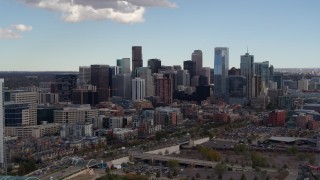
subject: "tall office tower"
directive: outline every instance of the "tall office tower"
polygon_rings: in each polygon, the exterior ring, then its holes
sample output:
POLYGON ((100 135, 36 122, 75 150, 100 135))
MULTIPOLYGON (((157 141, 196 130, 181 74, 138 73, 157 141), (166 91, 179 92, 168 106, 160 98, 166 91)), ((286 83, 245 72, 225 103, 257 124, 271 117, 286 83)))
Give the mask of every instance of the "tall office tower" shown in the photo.
POLYGON ((4 110, 4 102, 3 91, 4 83, 4 79, 0 79, 0 163, 1 167, 5 167, 5 163, 4 159, 5 154, 4 150, 5 146, 4 141, 4 110))
POLYGON ((17 91, 9 91, 8 93, 11 101, 15 104, 28 104, 29 112, 28 110, 29 116, 23 120, 24 121, 22 125, 36 125, 37 123, 37 92, 33 92, 23 91, 15 90, 17 91))
POLYGON ((232 104, 239 104, 244 105, 247 101, 247 86, 246 88, 247 82, 245 81, 247 81, 245 76, 237 75, 233 75, 229 76, 229 103, 232 104))
POLYGON ((190 75, 188 71, 186 70, 178 70, 177 73, 177 86, 189 87, 190 85, 190 75))
POLYGON ((170 75, 166 74, 168 75, 161 75, 163 76, 157 75, 156 76, 156 96, 158 96, 160 102, 168 105, 172 104, 173 96, 173 81, 170 75))
POLYGON ((208 86, 210 83, 210 68, 208 67, 203 67, 200 75, 205 76, 203 77, 207 77, 208 81, 207 79, 208 83, 207 81, 208 86))
POLYGON ((261 76, 262 81, 264 82, 267 87, 268 87, 270 78, 269 69, 269 61, 263 61, 265 62, 260 62, 254 63, 255 75, 257 75, 261 76))
POLYGON ((214 69, 212 68, 210 68, 210 84, 214 84, 214 69))
POLYGON ((284 76, 282 73, 274 73, 273 77, 273 81, 277 83, 277 89, 283 89, 284 83, 284 78, 283 80, 284 76))
POLYGON ((233 75, 237 76, 241 75, 241 70, 237 68, 233 67, 228 71, 228 75, 230 76, 233 75))
POLYGON ((132 100, 139 100, 144 99, 145 95, 145 80, 138 77, 137 77, 133 79, 132 80, 132 100))
POLYGON ((152 74, 157 73, 158 73, 158 71, 161 67, 161 60, 159 59, 149 59, 148 62, 148 67, 150 67, 152 74))
POLYGON ((151 70, 147 67, 140 67, 142 68, 138 68, 137 73, 140 78, 145 80, 145 96, 147 97, 154 96, 155 94, 155 85, 151 70))
POLYGON ((191 60, 195 62, 196 64, 196 75, 200 76, 201 75, 203 60, 202 51, 200 50, 194 50, 193 54, 192 52, 191 60))
POLYGON ((67 74, 63 75, 56 75, 55 78, 55 85, 54 89, 52 93, 58 93, 59 95, 59 101, 62 102, 71 102, 72 100, 72 95, 73 89, 76 89, 77 85, 77 76, 73 74, 67 74))
POLYGON ((142 47, 140 46, 133 46, 132 49, 132 74, 136 75, 134 74, 136 74, 136 69, 140 67, 143 67, 142 51, 142 47))
POLYGON ((241 56, 240 68, 241 74, 242 76, 246 77, 246 93, 247 97, 249 100, 253 97, 252 86, 252 82, 254 75, 255 71, 254 70, 254 57, 253 55, 249 55, 249 53, 245 53, 247 54, 241 56))
POLYGON ((229 60, 229 48, 223 47, 218 47, 216 48, 215 49, 214 68, 214 96, 218 98, 223 98, 221 99, 227 100, 228 98, 228 83, 227 85, 228 80, 229 60))
POLYGON ((190 75, 190 79, 192 79, 196 74, 196 65, 194 61, 188 60, 186 61, 184 61, 183 66, 184 70, 188 70, 188 71, 190 75))
POLYGON ((253 97, 257 97, 262 93, 264 86, 264 81, 263 81, 261 76, 257 75, 256 74, 253 78, 252 85, 253 86, 252 89, 252 93, 253 97))
POLYGON ((120 72, 118 73, 127 74, 131 73, 130 66, 130 58, 121 58, 123 59, 118 59, 117 62, 117 66, 120 68, 120 72))
POLYGON ((78 83, 79 86, 86 85, 91 83, 91 70, 90 66, 80 66, 79 68, 78 83))
POLYGON ((270 65, 269 70, 269 81, 273 81, 274 69, 273 65, 270 65))
POLYGON ((91 84, 97 88, 98 99, 98 103, 108 101, 108 100, 110 96, 110 67, 107 65, 91 65, 91 84))
POLYGON ((114 75, 122 73, 120 72, 121 70, 119 69, 122 69, 118 66, 110 66, 111 75, 114 75))
POLYGON ((132 100, 132 89, 131 91, 132 85, 132 79, 131 74, 117 74, 112 77, 112 97, 121 97, 126 100, 132 100))

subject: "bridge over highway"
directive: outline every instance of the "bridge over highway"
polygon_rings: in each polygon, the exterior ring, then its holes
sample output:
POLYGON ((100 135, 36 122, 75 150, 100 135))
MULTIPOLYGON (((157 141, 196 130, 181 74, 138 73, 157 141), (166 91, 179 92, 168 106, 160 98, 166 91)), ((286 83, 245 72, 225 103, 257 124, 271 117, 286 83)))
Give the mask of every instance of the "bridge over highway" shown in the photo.
POLYGON ((168 156, 152 154, 142 153, 132 153, 129 155, 130 159, 134 159, 149 160, 153 162, 155 161, 159 161, 166 162, 172 160, 176 160, 181 164, 185 164, 194 166, 198 166, 209 167, 214 168, 218 162, 208 161, 204 160, 192 159, 177 157, 168 156))

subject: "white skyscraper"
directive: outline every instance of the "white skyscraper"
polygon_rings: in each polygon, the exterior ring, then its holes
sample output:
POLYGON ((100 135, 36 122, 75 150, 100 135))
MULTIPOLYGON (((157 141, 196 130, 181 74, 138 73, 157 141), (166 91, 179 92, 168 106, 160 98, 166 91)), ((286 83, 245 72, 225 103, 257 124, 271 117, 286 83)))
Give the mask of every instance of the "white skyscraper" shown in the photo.
POLYGON ((3 89, 4 79, 0 79, 0 163, 3 168, 4 162, 4 146, 5 148, 4 143, 4 104, 3 89))
POLYGON ((138 77, 137 77, 132 80, 132 100, 139 100, 144 99, 145 95, 145 79, 142 79, 138 77))

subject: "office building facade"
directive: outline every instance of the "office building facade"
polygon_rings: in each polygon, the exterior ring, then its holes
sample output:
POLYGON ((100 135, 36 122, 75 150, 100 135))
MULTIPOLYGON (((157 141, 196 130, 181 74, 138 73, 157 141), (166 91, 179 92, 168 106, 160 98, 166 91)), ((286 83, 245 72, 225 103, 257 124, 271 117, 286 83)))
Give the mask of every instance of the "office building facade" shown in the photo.
POLYGON ((4 99, 3 94, 4 94, 3 90, 4 86, 4 79, 0 79, 0 136, 1 134, 0 141, 0 163, 1 167, 4 167, 5 164, 4 159, 5 154, 4 150, 5 146, 4 137, 4 126, 5 122, 4 115, 4 99))
POLYGON ((139 100, 144 99, 145 95, 145 89, 146 91, 145 85, 146 87, 145 80, 138 77, 137 77, 133 79, 132 80, 132 100, 139 100))
POLYGON ((110 96, 110 67, 107 65, 91 65, 91 84, 97 88, 98 100, 99 104, 101 102, 109 101, 108 100, 110 96))
POLYGON ((148 62, 148 66, 151 70, 152 74, 157 73, 158 73, 158 71, 161 67, 161 60, 159 59, 149 59, 148 62))
POLYGON ((140 46, 133 46, 132 49, 132 73, 134 74, 136 73, 136 69, 140 67, 143 67, 142 51, 142 47, 140 46))
POLYGON ((120 69, 119 73, 123 74, 127 74, 131 73, 130 66, 131 66, 130 63, 130 58, 121 58, 123 59, 118 59, 117 61, 117 65, 120 69))
POLYGON ((199 76, 201 75, 201 73, 203 65, 203 58, 202 51, 200 50, 194 50, 194 51, 191 56, 191 59, 194 63, 195 61, 196 71, 196 75, 199 76))
POLYGON ((217 98, 227 100, 228 98, 228 83, 227 85, 228 80, 229 60, 229 48, 223 47, 218 47, 216 48, 215 48, 214 67, 214 96, 217 98))
POLYGON ((246 54, 241 56, 241 60, 240 67, 241 75, 245 77, 246 79, 246 95, 248 99, 251 99, 253 96, 252 88, 253 90, 252 82, 254 75, 255 71, 254 70, 254 56, 249 54, 250 53, 246 53, 246 54))

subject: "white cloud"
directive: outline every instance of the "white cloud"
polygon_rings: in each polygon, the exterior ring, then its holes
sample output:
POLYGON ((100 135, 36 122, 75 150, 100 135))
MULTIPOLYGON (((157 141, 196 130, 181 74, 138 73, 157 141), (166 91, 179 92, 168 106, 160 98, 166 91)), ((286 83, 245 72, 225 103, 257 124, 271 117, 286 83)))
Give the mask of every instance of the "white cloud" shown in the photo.
POLYGON ((32 26, 28 26, 21 24, 16 24, 18 25, 13 25, 14 28, 18 31, 24 32, 27 31, 31 31, 32 30, 32 26))
POLYGON ((170 0, 18 0, 37 8, 41 8, 59 12, 62 14, 62 20, 69 22, 77 22, 87 20, 103 20, 107 19, 112 20, 123 23, 135 23, 144 21, 144 15, 146 7, 166 7, 171 8, 176 7, 175 3, 170 2, 170 0))
POLYGON ((30 31, 32 30, 32 26, 27 26, 22 24, 18 24, 16 25, 12 25, 8 27, 4 28, 0 28, 0 39, 19 39, 23 37, 18 33, 21 32, 30 31))

